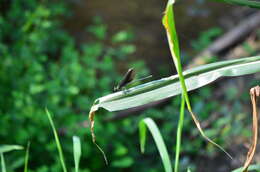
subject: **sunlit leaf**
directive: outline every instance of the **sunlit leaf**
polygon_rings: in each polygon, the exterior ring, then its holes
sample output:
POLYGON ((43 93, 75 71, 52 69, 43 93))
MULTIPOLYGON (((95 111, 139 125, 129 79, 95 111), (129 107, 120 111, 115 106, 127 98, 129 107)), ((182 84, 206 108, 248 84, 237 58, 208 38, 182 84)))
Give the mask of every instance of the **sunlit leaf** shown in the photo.
MULTIPOLYGON (((110 111, 117 111, 135 107, 178 95, 182 92, 179 80, 178 75, 174 75, 169 77, 153 81, 140 85, 130 88, 126 90, 113 93, 103 97, 97 99, 92 107, 91 112, 98 110, 99 108, 103 108, 110 111)), ((227 77, 240 76, 260 72, 260 56, 254 56, 256 57, 243 58, 235 60, 231 60, 213 63, 200 66, 183 72, 185 79, 186 86, 188 91, 194 90, 201 87, 213 82, 222 77, 227 77)))

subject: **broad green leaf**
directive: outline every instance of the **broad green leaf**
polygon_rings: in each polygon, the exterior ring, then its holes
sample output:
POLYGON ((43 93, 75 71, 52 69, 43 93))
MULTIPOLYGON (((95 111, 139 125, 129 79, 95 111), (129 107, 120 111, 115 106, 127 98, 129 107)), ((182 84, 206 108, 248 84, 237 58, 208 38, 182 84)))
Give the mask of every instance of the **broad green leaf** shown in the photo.
POLYGON ((224 2, 236 5, 248 6, 254 8, 260 8, 260 1, 258 0, 214 0, 220 2, 224 2))
POLYGON ((81 145, 80 138, 76 136, 73 136, 73 146, 74 158, 75 168, 75 172, 78 172, 79 170, 79 165, 81 154, 81 145))
MULTIPOLYGON (((126 90, 113 93, 103 97, 97 99, 91 109, 90 114, 96 111, 100 108, 103 108, 109 111, 117 111, 135 107, 139 106, 171 97, 181 94, 182 91, 178 77, 178 75, 174 75, 169 77, 153 81, 140 85, 130 88, 126 90)), ((188 91, 194 90, 201 87, 213 82, 222 77, 227 77, 240 76, 260 72, 260 56, 254 56, 256 57, 243 58, 235 60, 231 60, 213 63, 200 66, 183 72, 185 79, 186 86, 188 91)))
MULTIPOLYGON (((110 94, 106 96, 97 99, 91 109, 89 113, 89 118, 91 122, 91 132, 94 144, 95 143, 94 124, 94 119, 95 113, 99 108, 103 108, 109 111, 116 111, 123 110, 147 104, 153 102, 161 100, 167 98, 175 96, 182 93, 182 89, 177 74, 169 77, 147 83, 130 88, 126 90, 110 94)), ((239 76, 260 72, 260 56, 256 56, 254 57, 244 58, 213 63, 204 65, 188 70, 183 73, 185 78, 185 82, 187 86, 187 90, 190 91, 201 87, 213 82, 218 79, 222 77, 226 77, 239 76)), ((222 148, 216 144, 206 137, 206 135, 202 132, 201 134, 205 139, 221 149, 223 151, 230 157, 232 157, 222 148)))
POLYGON ((2 169, 1 167, 2 171, 2 172, 6 172, 6 167, 3 153, 0 153, 1 159, 1 163, 2 169))
POLYGON ((65 163, 62 149, 59 139, 55 126, 50 113, 49 112, 47 108, 45 110, 51 126, 52 128, 55 139, 55 140, 57 147, 59 155, 59 159, 60 159, 63 170, 63 172, 67 172, 67 169, 65 163))
POLYGON ((152 135, 155 142, 158 150, 160 154, 164 167, 164 168, 166 172, 172 172, 172 168, 171 163, 168 152, 162 137, 158 128, 155 122, 150 118, 146 118, 142 120, 141 120, 139 124, 140 138, 141 149, 142 153, 144 152, 146 133, 146 126, 147 126, 152 135))
POLYGON ((22 146, 18 145, 0 145, 0 153, 3 153, 15 150, 21 150, 24 148, 22 146))
MULTIPOLYGON (((256 165, 251 165, 248 167, 248 171, 256 170, 260 171, 260 164, 254 164, 256 165)), ((236 169, 231 172, 242 172, 243 171, 243 167, 236 169)))

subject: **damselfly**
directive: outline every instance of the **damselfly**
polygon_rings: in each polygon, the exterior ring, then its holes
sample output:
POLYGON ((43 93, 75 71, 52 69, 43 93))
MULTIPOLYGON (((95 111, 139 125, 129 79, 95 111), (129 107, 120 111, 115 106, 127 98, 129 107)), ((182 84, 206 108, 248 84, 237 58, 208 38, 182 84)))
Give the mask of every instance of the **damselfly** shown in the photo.
POLYGON ((115 88, 114 86, 114 90, 115 92, 118 91, 122 90, 123 88, 131 83, 132 83, 142 80, 152 77, 152 75, 150 75, 147 77, 142 78, 137 80, 134 80, 135 74, 135 72, 133 68, 130 68, 126 73, 123 78, 115 88))

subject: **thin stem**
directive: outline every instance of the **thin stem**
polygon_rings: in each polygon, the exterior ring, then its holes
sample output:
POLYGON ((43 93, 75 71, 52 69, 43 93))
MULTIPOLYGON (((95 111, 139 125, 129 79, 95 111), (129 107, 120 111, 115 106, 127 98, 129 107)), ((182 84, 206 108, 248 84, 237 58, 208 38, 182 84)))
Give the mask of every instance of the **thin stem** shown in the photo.
POLYGON ((1 153, 0 156, 1 156, 1 160, 2 172, 6 172, 6 169, 4 157, 3 153, 1 153))
POLYGON ((179 159, 181 148, 181 143, 182 131, 184 119, 184 115, 185 103, 185 99, 183 95, 182 94, 181 104, 179 118, 178 127, 177 129, 176 144, 175 161, 175 165, 174 172, 178 172, 179 170, 178 171, 179 165, 179 159))

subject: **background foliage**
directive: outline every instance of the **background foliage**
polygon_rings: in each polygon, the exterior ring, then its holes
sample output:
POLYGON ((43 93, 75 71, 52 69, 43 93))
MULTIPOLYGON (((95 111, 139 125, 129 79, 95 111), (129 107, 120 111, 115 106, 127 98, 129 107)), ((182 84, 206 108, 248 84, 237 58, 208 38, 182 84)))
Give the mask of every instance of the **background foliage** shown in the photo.
MULTIPOLYGON (((55 124, 59 132, 69 172, 73 168, 72 135, 78 135, 82 140, 82 157, 80 168, 84 171, 141 171, 162 171, 162 167, 158 158, 156 149, 153 144, 147 146, 145 156, 139 153, 138 126, 139 120, 148 115, 157 121, 165 141, 169 148, 170 154, 174 154, 174 149, 178 110, 173 109, 178 107, 180 102, 177 98, 168 102, 167 106, 151 109, 144 112, 140 116, 129 118, 114 122, 105 122, 105 118, 112 115, 104 111, 100 112, 97 117, 95 130, 98 137, 98 142, 106 152, 110 163, 109 168, 105 166, 100 153, 92 143, 87 120, 87 113, 95 99, 111 92, 116 83, 120 80, 121 73, 129 67, 134 67, 138 72, 138 77, 146 76, 150 73, 143 61, 130 62, 129 58, 135 51, 135 47, 131 42, 134 38, 134 34, 129 31, 122 30, 109 37, 107 33, 107 27, 104 21, 98 17, 93 18, 93 24, 85 29, 90 39, 85 44, 76 45, 74 38, 67 33, 63 27, 63 19, 70 16, 68 6, 63 2, 52 2, 32 0, 15 0, 11 3, 1 0, 0 25, 0 54, 1 58, 0 65, 0 140, 0 144, 16 144, 26 146, 28 141, 31 141, 30 151, 29 170, 38 172, 61 171, 61 166, 59 162, 54 139, 44 110, 46 106, 52 112, 55 124)), ((235 115, 241 113, 241 102, 235 101, 234 109, 229 106, 223 106, 217 102, 211 100, 212 88, 207 87, 197 91, 192 97, 195 112, 199 112, 200 118, 204 120, 217 109, 223 118, 217 119, 211 129, 206 130, 208 136, 217 138, 217 142, 224 145, 229 137, 235 135, 243 133, 248 136, 248 130, 242 130, 241 123, 243 116, 235 115), (236 126, 237 130, 232 130, 231 125, 236 126)), ((188 116, 184 122, 183 158, 180 163, 184 168, 189 164, 192 168, 193 157, 203 154, 207 150, 215 154, 215 148, 198 139, 199 133, 194 128, 193 122, 188 116)), ((11 171, 19 171, 23 169, 23 151, 9 153, 6 157, 7 168, 11 171)), ((210 43, 210 38, 220 34, 220 29, 212 29, 193 44, 195 49, 210 43)), ((232 91, 227 99, 232 100, 237 93, 232 91)))

